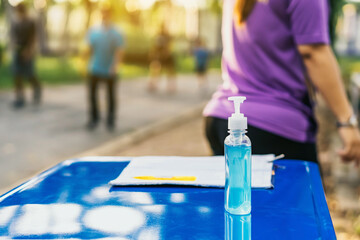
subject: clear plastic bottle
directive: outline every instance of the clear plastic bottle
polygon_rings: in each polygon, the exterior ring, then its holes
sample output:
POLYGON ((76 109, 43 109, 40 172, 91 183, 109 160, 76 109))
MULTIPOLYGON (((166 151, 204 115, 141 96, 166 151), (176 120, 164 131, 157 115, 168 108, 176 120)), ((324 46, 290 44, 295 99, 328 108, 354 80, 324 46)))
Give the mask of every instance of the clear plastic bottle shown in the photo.
POLYGON ((246 136, 247 120, 240 112, 240 104, 247 98, 243 97, 233 97, 228 99, 234 101, 235 105, 235 113, 229 119, 229 136, 227 136, 224 143, 225 145, 225 169, 226 173, 225 192, 225 210, 231 214, 244 215, 251 213, 251 140, 246 136))
POLYGON ((247 215, 234 215, 227 212, 225 212, 225 240, 251 240, 251 214, 247 215))

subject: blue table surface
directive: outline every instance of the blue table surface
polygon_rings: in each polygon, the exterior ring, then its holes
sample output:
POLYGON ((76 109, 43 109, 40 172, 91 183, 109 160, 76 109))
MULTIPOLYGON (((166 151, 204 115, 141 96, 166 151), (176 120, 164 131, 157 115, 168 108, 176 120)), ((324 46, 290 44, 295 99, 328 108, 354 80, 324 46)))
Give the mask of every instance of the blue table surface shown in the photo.
POLYGON ((157 187, 111 187, 108 182, 117 177, 129 161, 100 160, 67 160, 66 161, 42 173, 0 197, 0 236, 23 239, 48 239, 61 238, 84 239, 110 238, 119 239, 202 239, 206 240, 219 239, 247 239, 251 235, 253 239, 336 239, 334 230, 326 202, 318 167, 315 163, 292 160, 280 160, 276 162, 274 189, 252 189, 252 214, 248 216, 235 216, 224 213, 224 189, 214 188, 182 187, 165 186, 157 187))

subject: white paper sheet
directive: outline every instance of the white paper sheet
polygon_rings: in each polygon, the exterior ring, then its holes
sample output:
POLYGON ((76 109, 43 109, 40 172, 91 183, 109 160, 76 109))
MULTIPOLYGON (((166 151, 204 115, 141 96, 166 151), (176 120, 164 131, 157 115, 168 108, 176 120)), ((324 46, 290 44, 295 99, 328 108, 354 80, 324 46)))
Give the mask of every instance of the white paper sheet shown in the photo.
MULTIPOLYGON (((225 184, 225 161, 224 156, 208 157, 184 157, 162 156, 151 156, 147 157, 139 157, 133 158, 129 164, 116 179, 110 181, 110 185, 121 186, 152 185, 164 185, 164 184, 209 187, 216 187, 223 188, 225 184)), ((273 154, 267 155, 252 155, 252 188, 271 188, 272 186, 271 180, 273 163, 268 161, 275 159, 273 154)))

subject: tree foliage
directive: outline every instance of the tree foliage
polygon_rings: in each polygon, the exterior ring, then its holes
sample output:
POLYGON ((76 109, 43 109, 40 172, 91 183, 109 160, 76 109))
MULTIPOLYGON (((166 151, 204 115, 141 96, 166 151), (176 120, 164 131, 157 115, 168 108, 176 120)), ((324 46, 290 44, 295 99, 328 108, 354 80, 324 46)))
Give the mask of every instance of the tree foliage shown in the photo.
POLYGON ((333 44, 336 38, 336 34, 335 30, 339 15, 340 15, 342 7, 344 4, 345 3, 344 0, 329 0, 330 8, 331 10, 329 27, 330 33, 330 37, 332 41, 333 44))

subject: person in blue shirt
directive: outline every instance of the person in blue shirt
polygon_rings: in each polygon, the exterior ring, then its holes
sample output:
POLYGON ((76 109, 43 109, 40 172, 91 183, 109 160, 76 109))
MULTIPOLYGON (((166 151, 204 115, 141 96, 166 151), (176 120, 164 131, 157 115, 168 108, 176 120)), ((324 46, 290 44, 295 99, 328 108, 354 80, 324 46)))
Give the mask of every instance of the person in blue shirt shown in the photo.
POLYGON ((107 119, 107 126, 109 130, 113 130, 115 126, 116 96, 117 69, 122 57, 124 41, 123 35, 113 26, 111 16, 111 8, 108 6, 102 8, 101 12, 102 16, 102 25, 90 29, 88 35, 88 45, 89 43, 88 53, 90 60, 88 66, 89 80, 88 78, 89 96, 89 121, 87 126, 89 130, 95 129, 99 121, 98 98, 97 94, 99 83, 104 82, 107 87, 108 108, 107 119))
POLYGON ((195 46, 193 50, 193 54, 195 59, 195 70, 197 74, 198 78, 199 85, 199 89, 203 91, 206 91, 207 85, 206 73, 208 65, 209 56, 209 52, 206 48, 202 40, 203 39, 198 38, 195 43, 195 46))

